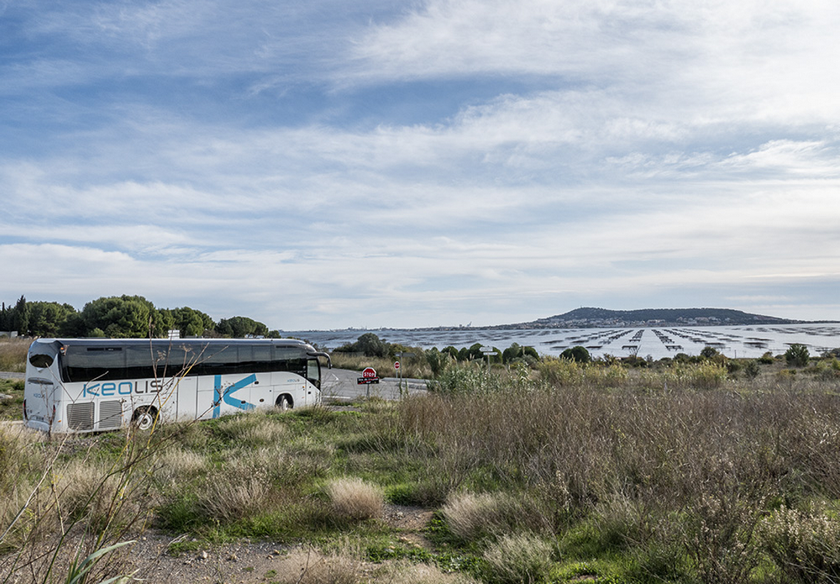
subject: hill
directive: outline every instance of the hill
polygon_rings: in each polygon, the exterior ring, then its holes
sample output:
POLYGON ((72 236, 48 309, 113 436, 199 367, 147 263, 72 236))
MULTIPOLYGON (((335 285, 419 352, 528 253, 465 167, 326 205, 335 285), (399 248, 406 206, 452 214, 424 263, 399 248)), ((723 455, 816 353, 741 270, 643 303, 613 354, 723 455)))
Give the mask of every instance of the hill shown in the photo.
POLYGON ((536 320, 531 322, 512 325, 518 328, 596 327, 631 326, 692 326, 715 325, 795 324, 802 321, 792 320, 743 312, 739 310, 712 308, 664 309, 615 310, 590 307, 582 307, 566 313, 536 320))

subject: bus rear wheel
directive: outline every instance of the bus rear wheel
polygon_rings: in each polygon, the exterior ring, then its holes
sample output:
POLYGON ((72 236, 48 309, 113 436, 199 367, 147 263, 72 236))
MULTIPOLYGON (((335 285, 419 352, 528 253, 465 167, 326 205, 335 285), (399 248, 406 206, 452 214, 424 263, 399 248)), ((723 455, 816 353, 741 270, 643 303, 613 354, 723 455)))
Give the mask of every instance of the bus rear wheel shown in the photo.
POLYGON ((150 429, 153 425, 155 420, 156 414, 155 408, 148 406, 150 407, 141 407, 136 409, 133 416, 132 423, 137 429, 142 431, 150 429))
POLYGON ((288 394, 283 394, 277 398, 275 405, 276 408, 282 411, 286 411, 293 408, 294 406, 292 398, 288 394))

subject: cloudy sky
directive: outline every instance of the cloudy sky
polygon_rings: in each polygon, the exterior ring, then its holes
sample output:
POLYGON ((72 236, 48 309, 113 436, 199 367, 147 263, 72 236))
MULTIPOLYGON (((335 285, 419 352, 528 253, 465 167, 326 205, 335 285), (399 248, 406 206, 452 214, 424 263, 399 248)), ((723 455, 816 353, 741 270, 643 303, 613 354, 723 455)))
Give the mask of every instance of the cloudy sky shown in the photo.
POLYGON ((243 314, 281 329, 519 323, 589 305, 620 309, 667 307, 723 307, 793 318, 840 320, 840 5, 834 0, 450 0, 307 0, 74 1, 0 0, 0 300, 56 300, 77 306, 101 296, 140 294, 162 307, 192 306, 218 319, 243 314))

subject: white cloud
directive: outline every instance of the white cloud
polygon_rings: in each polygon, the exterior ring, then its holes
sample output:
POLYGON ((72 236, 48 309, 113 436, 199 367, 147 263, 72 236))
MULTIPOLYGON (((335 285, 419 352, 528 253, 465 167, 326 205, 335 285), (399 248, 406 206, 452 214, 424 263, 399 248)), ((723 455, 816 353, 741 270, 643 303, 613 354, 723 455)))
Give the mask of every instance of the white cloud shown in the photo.
POLYGON ((832 282, 840 252, 837 155, 840 81, 833 62, 839 9, 826 1, 801 5, 786 1, 708 2, 433 0, 395 13, 383 3, 355 5, 349 13, 339 1, 302 5, 224 1, 92 4, 41 10, 27 22, 31 43, 49 37, 66 51, 44 48, 37 59, 11 58, 9 96, 50 106, 43 125, 20 126, 28 116, 0 112, 0 127, 23 139, 0 138, 0 261, 19 276, 0 286, 4 296, 65 294, 85 301, 102 294, 142 293, 160 305, 191 305, 219 317, 240 313, 283 327, 458 323, 476 313, 488 323, 563 312, 557 301, 598 298, 615 307, 629 298, 694 299, 703 289, 769 306, 777 296, 811 298, 767 291, 794 282, 832 282), (426 115, 402 114, 439 99, 452 105, 426 115), (377 107, 398 104, 380 116, 377 107))

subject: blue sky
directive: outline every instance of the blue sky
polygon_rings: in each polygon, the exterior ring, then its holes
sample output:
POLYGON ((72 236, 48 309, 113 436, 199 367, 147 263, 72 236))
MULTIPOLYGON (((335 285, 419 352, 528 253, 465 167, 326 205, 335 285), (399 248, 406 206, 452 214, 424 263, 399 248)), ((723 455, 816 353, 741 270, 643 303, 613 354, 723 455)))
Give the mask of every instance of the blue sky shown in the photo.
POLYGON ((654 307, 726 307, 791 318, 840 320, 840 67, 840 5, 833 1, 499 0, 364 1, 82 1, 0 0, 0 299, 56 300, 77 306, 101 296, 139 293, 161 307, 192 306, 218 319, 242 314, 282 329, 520 323, 586 306, 626 309, 654 307))

